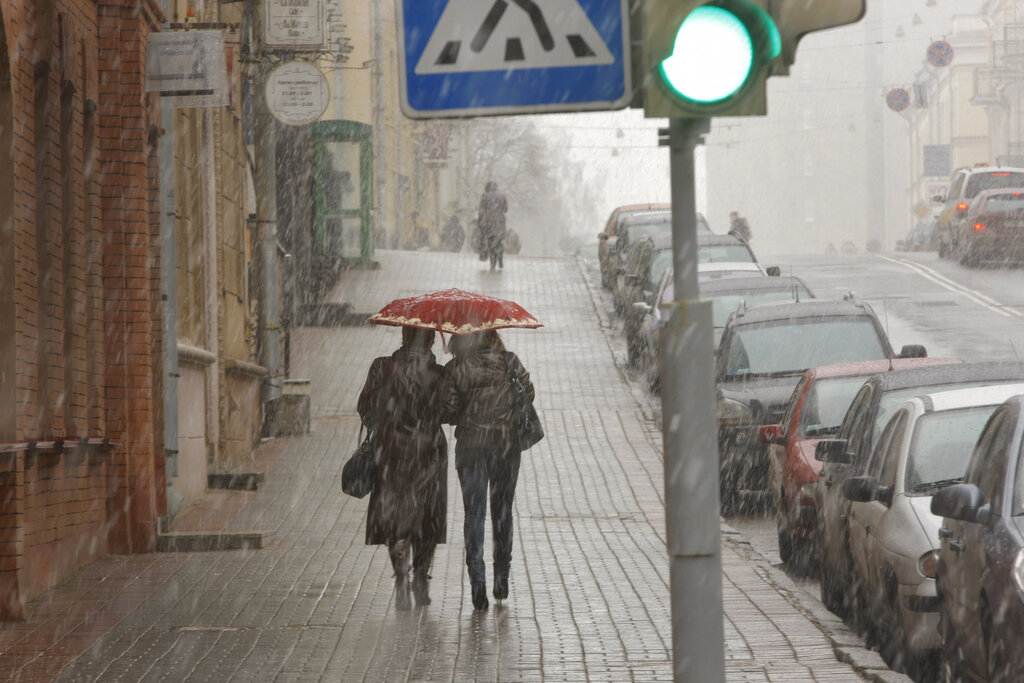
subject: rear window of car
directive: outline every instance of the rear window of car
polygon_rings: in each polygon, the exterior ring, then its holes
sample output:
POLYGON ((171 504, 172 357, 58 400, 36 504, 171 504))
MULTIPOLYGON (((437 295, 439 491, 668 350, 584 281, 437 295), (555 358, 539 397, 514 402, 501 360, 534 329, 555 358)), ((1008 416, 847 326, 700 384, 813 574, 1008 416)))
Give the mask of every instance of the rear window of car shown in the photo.
POLYGON ((819 379, 811 386, 805 398, 799 421, 799 437, 819 437, 836 434, 858 390, 865 382, 865 376, 853 376, 819 379))
POLYGON ((988 196, 985 200, 983 211, 990 214, 998 214, 1019 213, 1024 212, 1024 192, 1016 192, 1012 193, 1004 193, 988 196))
POLYGON ((963 480, 976 441, 987 421, 997 406, 992 405, 937 412, 920 417, 915 426, 906 465, 904 491, 922 491, 934 488, 936 484, 948 484, 955 480, 963 480))
POLYGON ((744 245, 738 244, 736 245, 711 245, 698 247, 698 263, 725 262, 755 262, 754 256, 748 247, 744 245))
POLYGON ((1013 188, 1024 187, 1024 173, 1018 172, 993 171, 987 172, 972 173, 967 180, 964 193, 964 198, 974 198, 980 191, 990 189, 1013 188))
POLYGON ((846 362, 883 359, 887 357, 884 345, 872 320, 866 317, 848 318, 812 318, 736 326, 722 353, 724 375, 730 376, 800 373, 811 367, 846 362))
MULTIPOLYGON (((711 296, 713 323, 713 327, 724 327, 730 315, 739 308, 741 302, 745 302, 749 306, 767 303, 795 300, 796 291, 789 289, 781 290, 754 290, 746 292, 725 293, 718 295, 711 296)), ((796 285, 801 299, 809 299, 813 297, 807 288, 802 285, 796 285)))
POLYGON ((1005 380, 983 380, 959 383, 951 383, 917 386, 884 392, 881 397, 873 426, 871 443, 874 443, 889 419, 904 402, 913 397, 924 394, 935 393, 954 388, 958 389, 985 386, 1005 382, 1005 380))

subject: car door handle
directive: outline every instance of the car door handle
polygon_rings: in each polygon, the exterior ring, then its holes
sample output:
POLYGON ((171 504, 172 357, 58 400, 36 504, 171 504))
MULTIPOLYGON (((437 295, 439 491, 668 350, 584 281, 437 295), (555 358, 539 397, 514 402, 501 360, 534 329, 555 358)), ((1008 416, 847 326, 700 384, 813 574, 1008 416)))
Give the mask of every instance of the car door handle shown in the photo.
POLYGON ((947 527, 941 527, 938 531, 938 538, 942 539, 952 538, 952 530, 947 527))
POLYGON ((949 545, 949 549, 954 552, 958 553, 964 551, 964 546, 962 542, 954 540, 955 541, 950 541, 949 545))

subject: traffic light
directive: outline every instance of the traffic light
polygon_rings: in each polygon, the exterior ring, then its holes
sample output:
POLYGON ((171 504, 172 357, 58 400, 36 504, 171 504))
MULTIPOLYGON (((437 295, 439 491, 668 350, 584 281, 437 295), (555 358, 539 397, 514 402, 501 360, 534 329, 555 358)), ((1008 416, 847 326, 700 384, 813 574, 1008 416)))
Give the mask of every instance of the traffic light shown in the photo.
POLYGON ((729 116, 762 115, 766 113, 765 83, 769 75, 786 73, 795 56, 796 46, 802 36, 809 32, 856 21, 863 15, 865 0, 643 0, 643 24, 644 106, 647 117, 694 118, 729 116))

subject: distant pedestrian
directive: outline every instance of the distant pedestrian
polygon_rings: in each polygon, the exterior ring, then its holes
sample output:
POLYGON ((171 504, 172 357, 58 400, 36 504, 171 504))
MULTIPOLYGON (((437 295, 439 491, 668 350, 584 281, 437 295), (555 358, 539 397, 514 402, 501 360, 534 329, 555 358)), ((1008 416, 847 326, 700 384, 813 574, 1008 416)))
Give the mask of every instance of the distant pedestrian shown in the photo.
POLYGON ((465 512, 464 532, 467 566, 474 608, 480 610, 489 607, 486 586, 486 567, 483 555, 485 519, 489 494, 491 512, 493 551, 493 595, 498 601, 507 598, 513 539, 513 503, 521 457, 513 436, 513 398, 510 386, 510 376, 517 378, 532 402, 535 390, 528 373, 515 354, 506 351, 497 331, 492 331, 453 337, 450 347, 455 357, 445 366, 440 392, 443 421, 456 425, 455 463, 461 486, 465 512))
POLYGON ((357 410, 364 423, 376 433, 380 450, 377 477, 370 496, 365 541, 369 545, 387 544, 395 576, 395 609, 410 609, 410 558, 413 575, 411 586, 417 605, 429 605, 429 573, 437 543, 445 543, 447 503, 447 445, 437 407, 437 396, 442 370, 431 351, 435 334, 433 330, 403 327, 402 346, 390 356, 376 358, 372 363, 357 403, 357 410))
POLYGON ((512 229, 506 229, 506 237, 504 246, 504 250, 511 254, 518 254, 521 250, 521 241, 517 232, 512 229))
POLYGON ((460 252, 466 237, 457 214, 453 214, 448 221, 445 226, 442 233, 442 243, 447 251, 452 252, 460 252))
POLYGON ((730 227, 728 233, 748 243, 752 236, 751 230, 748 222, 746 218, 742 217, 736 211, 730 212, 730 227))
POLYGON ((488 181, 485 186, 485 191, 481 198, 478 213, 478 222, 481 232, 481 254, 482 260, 489 260, 492 272, 496 267, 503 268, 503 242, 506 236, 506 216, 508 205, 505 195, 499 191, 496 181, 488 181))

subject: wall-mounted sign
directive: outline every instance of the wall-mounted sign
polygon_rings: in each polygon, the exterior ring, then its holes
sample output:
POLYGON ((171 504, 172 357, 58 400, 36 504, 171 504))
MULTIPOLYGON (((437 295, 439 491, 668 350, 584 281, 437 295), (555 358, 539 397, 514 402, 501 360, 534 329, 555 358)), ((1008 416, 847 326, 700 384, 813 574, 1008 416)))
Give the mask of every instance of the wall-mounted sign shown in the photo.
POLYGON ((196 107, 225 106, 228 102, 228 84, 223 33, 219 31, 160 32, 151 34, 148 41, 145 86, 146 92, 159 92, 162 97, 162 105, 181 108, 196 107))
POLYGON ((298 48, 319 49, 324 46, 326 38, 325 0, 265 0, 265 25, 264 46, 270 48, 298 48))
POLYGON ((296 126, 305 125, 317 120, 325 111, 329 102, 330 92, 327 80, 319 69, 311 63, 299 61, 293 61, 279 65, 268 76, 265 87, 266 102, 270 111, 283 124, 296 126))

